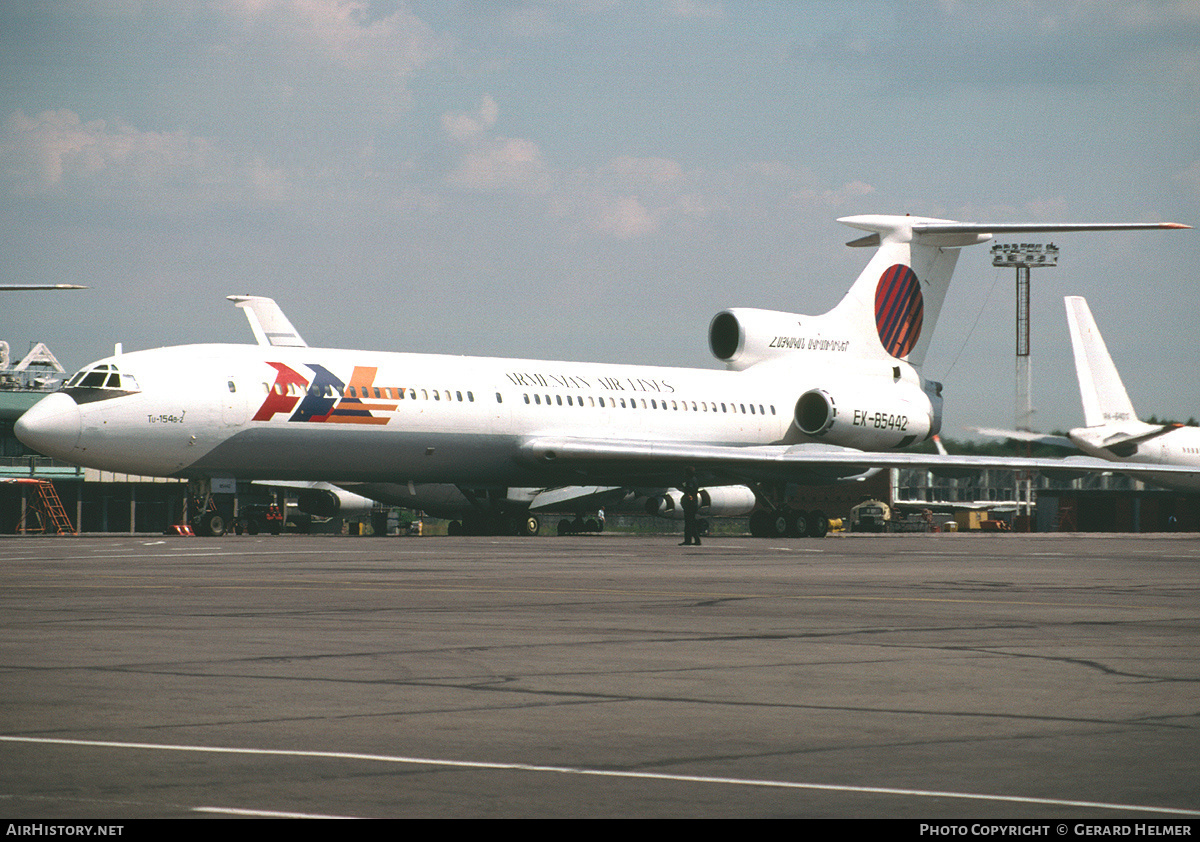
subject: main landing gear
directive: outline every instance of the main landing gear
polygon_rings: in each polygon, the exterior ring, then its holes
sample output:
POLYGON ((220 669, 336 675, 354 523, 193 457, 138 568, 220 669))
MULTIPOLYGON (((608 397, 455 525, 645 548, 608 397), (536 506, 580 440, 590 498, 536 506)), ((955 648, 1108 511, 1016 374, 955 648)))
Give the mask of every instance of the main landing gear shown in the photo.
POLYGON ((760 509, 751 514, 749 526, 752 536, 767 538, 801 537, 824 538, 829 530, 829 521, 823 511, 815 510, 806 512, 784 508, 773 510, 760 509))
POLYGON ((225 535, 229 525, 225 517, 218 509, 211 490, 211 481, 207 479, 190 480, 188 484, 188 493, 191 499, 192 514, 189 520, 193 533, 198 536, 217 537, 225 535))
POLYGON ((604 522, 596 518, 585 518, 581 514, 573 520, 564 518, 558 523, 557 534, 561 536, 602 532, 604 528, 604 522))
POLYGON ((769 538, 803 537, 822 538, 828 534, 830 525, 827 515, 821 510, 806 511, 792 508, 786 504, 786 487, 776 485, 770 486, 762 484, 753 487, 759 506, 749 517, 749 526, 752 537, 769 538))
POLYGON ((532 514, 513 514, 493 515, 472 512, 459 520, 450 521, 447 531, 450 536, 536 536, 540 530, 540 520, 532 514))

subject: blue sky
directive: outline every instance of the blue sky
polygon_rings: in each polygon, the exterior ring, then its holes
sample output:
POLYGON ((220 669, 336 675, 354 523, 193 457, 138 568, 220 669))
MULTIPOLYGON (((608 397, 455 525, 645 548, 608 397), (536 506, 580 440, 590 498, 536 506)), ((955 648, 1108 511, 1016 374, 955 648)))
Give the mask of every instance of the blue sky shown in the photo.
MULTIPOLYGON (((200 341, 249 341, 248 326, 224 295, 247 292, 274 296, 312 345, 715 367, 705 342, 709 318, 729 305, 818 314, 836 303, 869 256, 834 219, 855 213, 907 213, 986 221, 1200 221, 1200 2, 1000 2, 709 2, 690 0, 515 2, 320 2, 313 0, 14 2, 0 4, 0 219, 5 283, 87 283, 84 293, 3 294, 0 333, 17 354, 44 340, 71 369, 112 351, 200 341)), ((1044 429, 1082 423, 1061 302, 1064 294, 1086 295, 1141 415, 1200 415, 1200 345, 1192 337, 1200 263, 1200 233, 1063 235, 1060 268, 1034 273, 1034 402, 1044 429)), ((1013 271, 991 268, 987 246, 965 250, 927 360, 926 375, 946 380, 946 434, 970 425, 1009 425, 1013 416, 1013 271)))

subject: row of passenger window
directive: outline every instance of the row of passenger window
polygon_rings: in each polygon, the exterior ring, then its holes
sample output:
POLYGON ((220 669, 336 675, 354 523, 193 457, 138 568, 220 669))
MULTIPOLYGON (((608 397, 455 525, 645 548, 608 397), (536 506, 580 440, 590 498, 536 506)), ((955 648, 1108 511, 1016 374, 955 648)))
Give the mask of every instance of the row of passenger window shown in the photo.
POLYGON ((759 415, 776 415, 776 410, 773 404, 768 406, 743 403, 694 401, 671 399, 611 397, 588 397, 586 405, 584 396, 560 395, 545 395, 524 393, 524 402, 531 405, 642 409, 674 411, 708 412, 759 415))
POLYGON ((345 397, 366 399, 423 400, 471 402, 476 401, 472 391, 427 389, 381 387, 356 387, 352 386, 347 388, 345 397))
MULTIPOLYGON (((523 393, 524 402, 528 405, 581 407, 619 409, 644 409, 670 411, 726 413, 756 415, 776 415, 776 406, 750 403, 626 397, 602 397, 575 395, 523 393)), ((349 386, 343 396, 358 399, 401 400, 420 400, 476 402, 472 391, 400 387, 359 387, 349 386)), ((333 397, 334 391, 331 386, 301 388, 296 384, 264 384, 265 390, 281 394, 298 395, 304 392, 333 397)), ((496 392, 496 403, 503 403, 502 393, 496 392)))
MULTIPOLYGON (((351 386, 346 388, 342 396, 356 399, 405 400, 422 400, 474 402, 475 398, 472 391, 405 388, 406 387, 357 387, 351 386)), ((335 397, 336 393, 330 385, 319 386, 311 385, 305 388, 297 384, 270 384, 263 382, 264 391, 282 395, 298 396, 305 394, 327 397, 335 397)))

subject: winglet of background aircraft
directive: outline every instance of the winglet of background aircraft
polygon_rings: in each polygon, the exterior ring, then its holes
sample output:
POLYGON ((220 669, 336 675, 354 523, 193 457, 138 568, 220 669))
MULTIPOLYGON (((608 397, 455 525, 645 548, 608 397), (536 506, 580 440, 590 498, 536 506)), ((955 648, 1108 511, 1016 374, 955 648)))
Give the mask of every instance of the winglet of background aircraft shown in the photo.
POLYGON ((291 347, 308 347, 305 342, 274 300, 267 297, 244 295, 229 295, 228 299, 244 310, 258 344, 263 345, 291 347))

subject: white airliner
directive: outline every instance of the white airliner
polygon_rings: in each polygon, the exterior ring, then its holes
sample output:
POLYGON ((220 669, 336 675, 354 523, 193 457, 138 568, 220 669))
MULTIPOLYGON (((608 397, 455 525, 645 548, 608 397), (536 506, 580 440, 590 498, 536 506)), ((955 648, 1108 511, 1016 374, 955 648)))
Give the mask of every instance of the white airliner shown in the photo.
MULTIPOLYGON (((1086 426, 1070 430, 1066 437, 1021 431, 981 429, 982 433, 1016 439, 1077 448, 1087 454, 1114 462, 1200 468, 1200 428, 1175 424, 1150 424, 1139 420, 1085 298, 1069 295, 1064 300, 1086 426)), ((1186 474, 1138 473, 1138 477, 1162 486, 1186 490, 1200 490, 1200 478, 1186 474)))
MULTIPOLYGON (((307 348, 287 319, 262 324, 259 345, 187 345, 120 354, 91 364, 17 420, 16 434, 31 449, 85 466, 134 474, 185 477, 205 487, 214 479, 329 481, 337 486, 453 484, 495 522, 527 510, 528 501, 510 499, 509 489, 675 487, 690 465, 709 489, 740 485, 752 488, 760 506, 750 526, 759 535, 796 533, 806 514, 785 505, 787 483, 828 483, 888 466, 1062 467, 1062 461, 948 457, 898 452, 939 432, 943 385, 922 377, 920 370, 961 247, 987 241, 994 233, 1187 228, 1175 223, 984 225, 910 216, 865 215, 839 220, 868 234, 848 244, 878 248, 839 305, 820 317, 756 309, 722 310, 709 324, 709 347, 727 370, 716 370, 307 348)), ((1084 468, 1108 464, 1082 457, 1084 468)))

